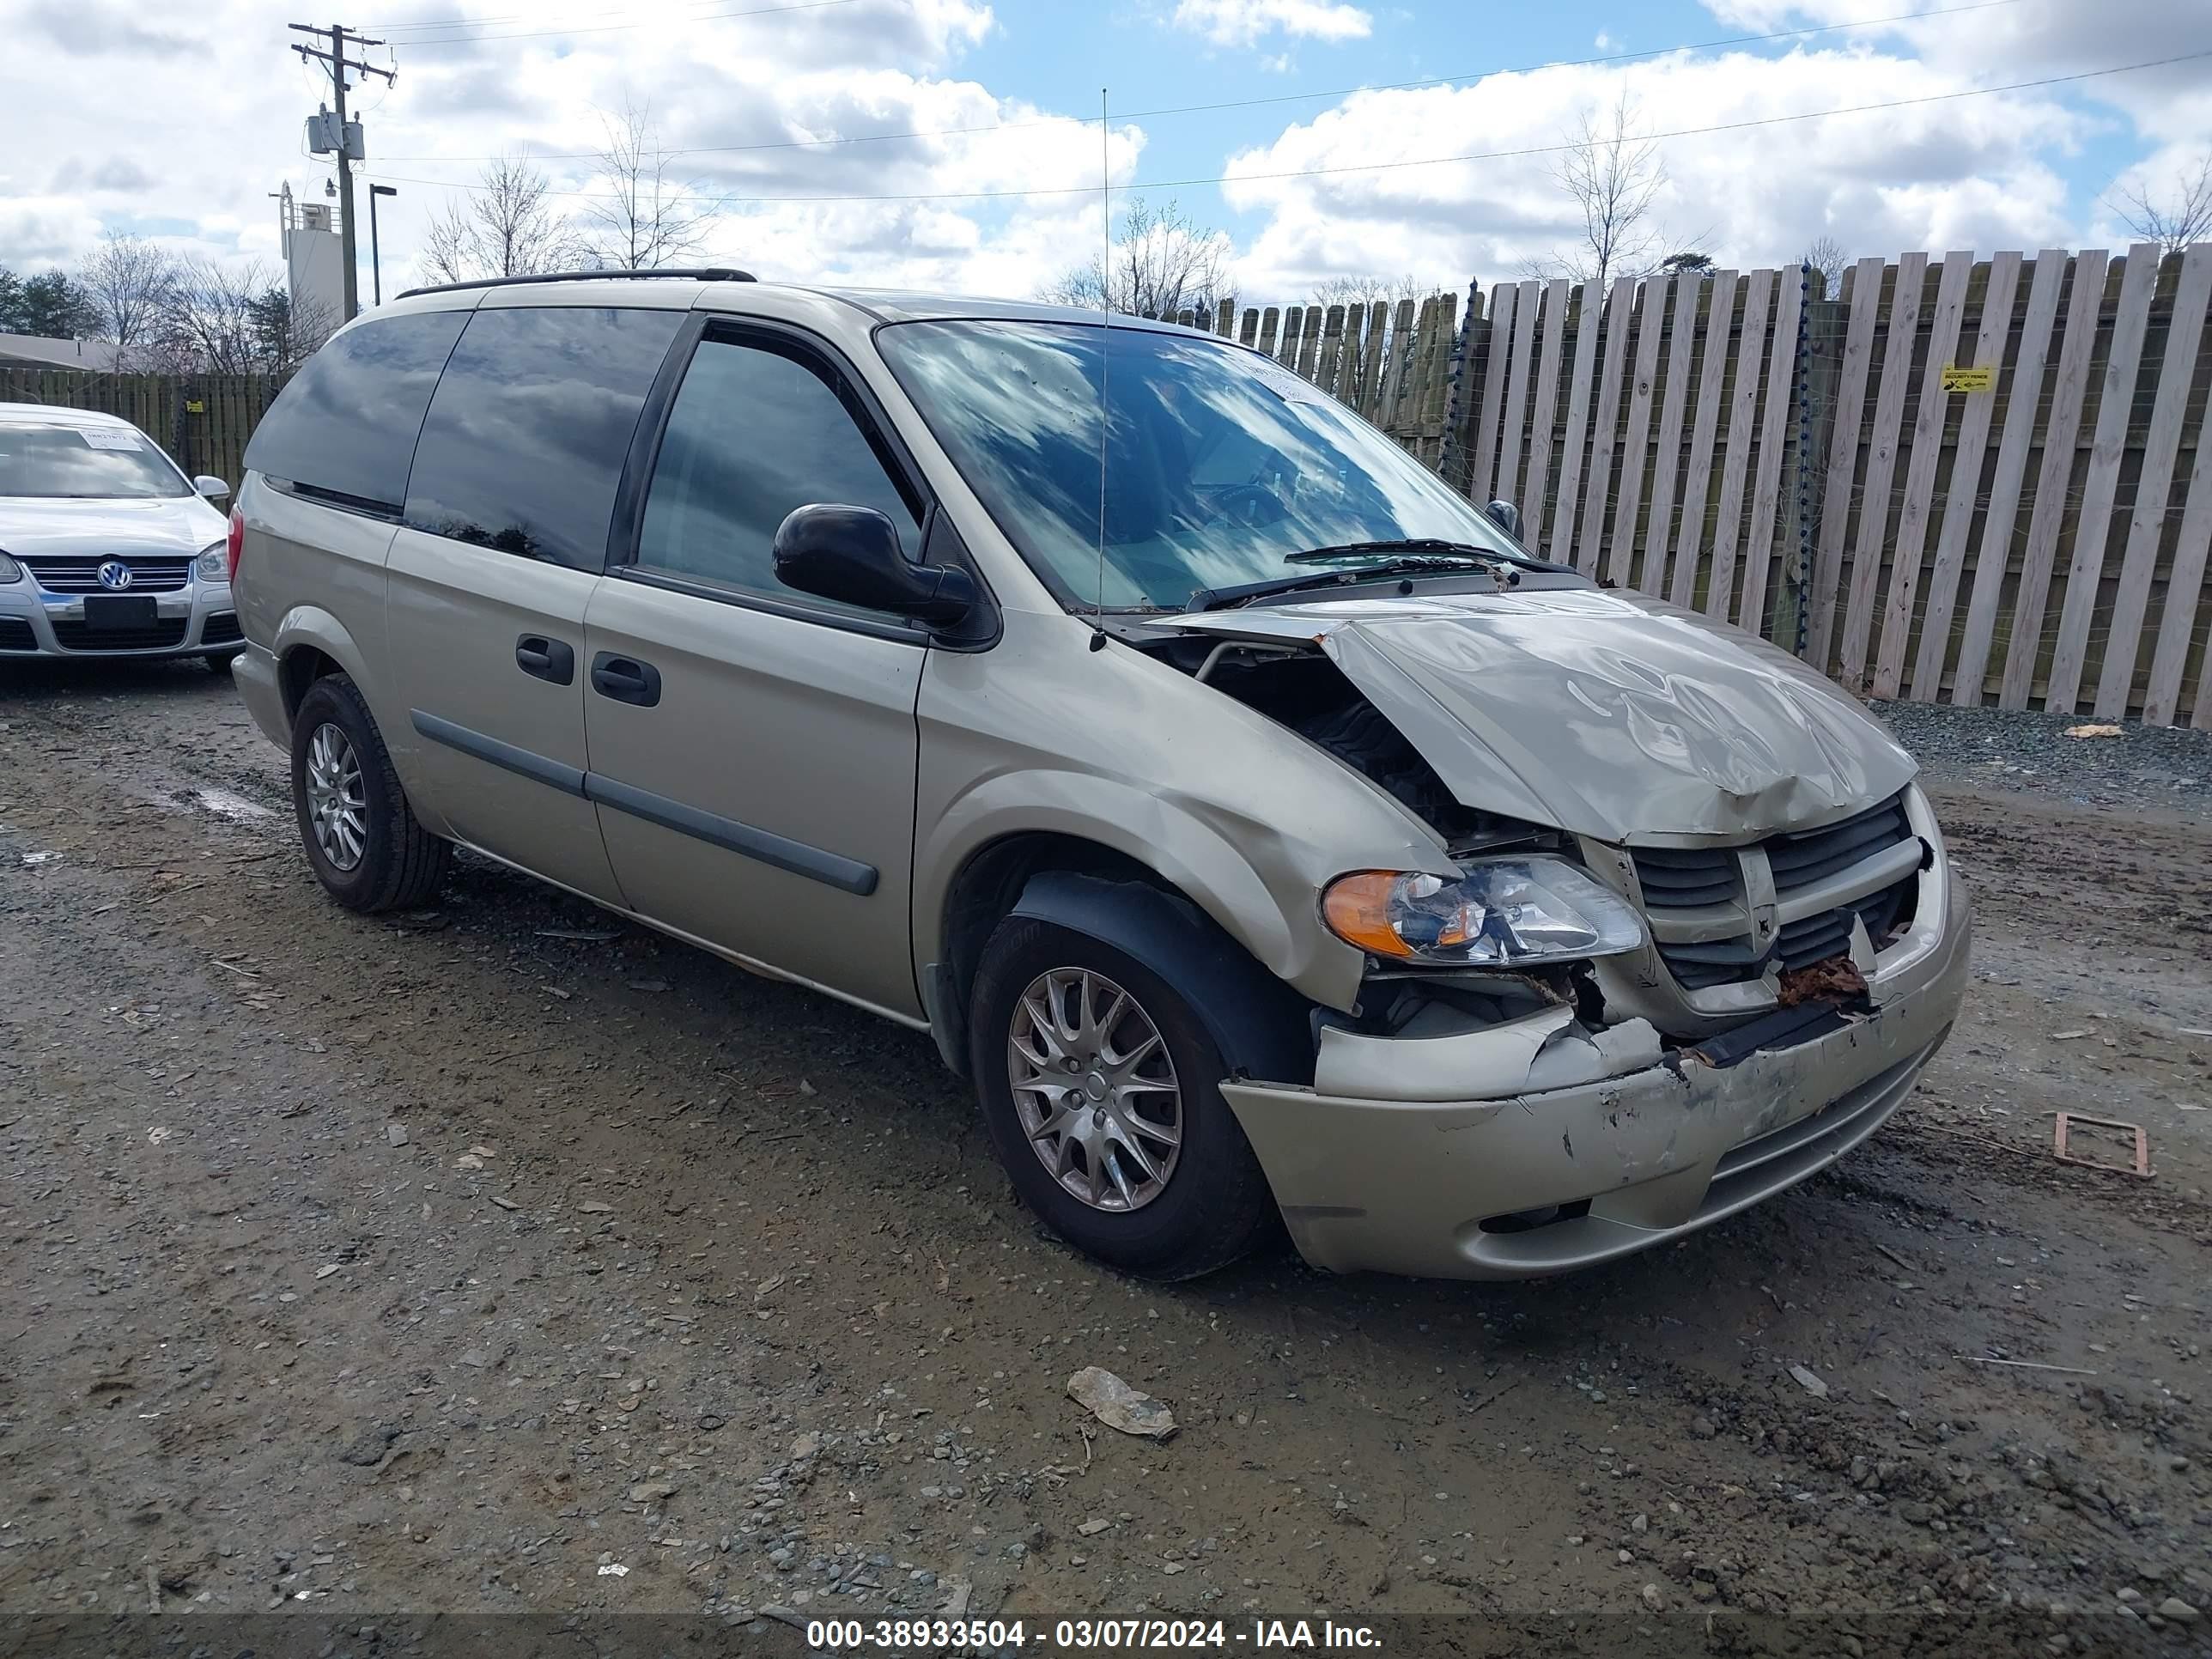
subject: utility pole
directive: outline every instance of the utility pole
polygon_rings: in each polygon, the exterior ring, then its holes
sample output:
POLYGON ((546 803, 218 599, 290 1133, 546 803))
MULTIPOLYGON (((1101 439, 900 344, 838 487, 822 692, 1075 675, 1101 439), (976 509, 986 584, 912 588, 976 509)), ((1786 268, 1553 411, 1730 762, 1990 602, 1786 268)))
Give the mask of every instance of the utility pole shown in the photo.
POLYGON ((337 162, 341 198, 343 321, 351 321, 358 311, 356 253, 352 173, 346 137, 347 71, 384 76, 389 85, 396 77, 396 70, 374 66, 347 58, 347 46, 363 47, 385 45, 383 41, 363 37, 338 24, 324 27, 294 23, 289 26, 291 30, 330 40, 328 52, 295 43, 292 48, 304 58, 319 58, 328 64, 334 87, 338 136, 337 162))
POLYGON ((381 197, 397 197, 396 188, 389 185, 372 183, 369 187, 370 198, 369 213, 372 234, 372 265, 374 303, 381 306, 380 277, 380 249, 378 231, 377 198, 381 197))

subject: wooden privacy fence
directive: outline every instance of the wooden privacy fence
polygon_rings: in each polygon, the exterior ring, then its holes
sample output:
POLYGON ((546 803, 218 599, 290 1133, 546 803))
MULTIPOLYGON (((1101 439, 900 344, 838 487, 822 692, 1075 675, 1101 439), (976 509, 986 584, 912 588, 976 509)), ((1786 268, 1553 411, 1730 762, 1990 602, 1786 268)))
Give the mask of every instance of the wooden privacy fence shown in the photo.
POLYGON ((243 476, 243 452, 251 432, 281 387, 283 380, 266 375, 117 374, 0 367, 0 403, 29 403, 99 410, 125 417, 155 440, 188 474, 211 473, 236 487, 243 476))
POLYGON ((2212 544, 2212 447, 2204 430, 2212 373, 2212 243, 2179 254, 2044 252, 1861 260, 1832 301, 1800 268, 1707 272, 1599 285, 1531 281, 1470 291, 1463 325, 1450 295, 1414 306, 1249 309, 1185 319, 1250 343, 1355 407, 1477 499, 1513 501, 1531 545, 1604 581, 1635 588, 1762 633, 1863 694, 2212 726, 2207 544, 2212 544))
MULTIPOLYGON (((2044 252, 1861 260, 1832 301, 1797 266, 1594 283, 1528 281, 1426 301, 1218 309, 1176 319, 1249 344, 1358 410, 1475 499, 1513 501, 1531 545, 1604 581, 1634 587, 1762 634, 1867 695, 2212 726, 2208 547, 2212 544, 2212 454, 2205 415, 2212 381, 2212 243, 2179 254, 2044 252)), ((0 398, 107 410, 141 425, 187 469, 239 480, 246 439, 281 384, 272 377, 117 375, 0 368, 0 398)))

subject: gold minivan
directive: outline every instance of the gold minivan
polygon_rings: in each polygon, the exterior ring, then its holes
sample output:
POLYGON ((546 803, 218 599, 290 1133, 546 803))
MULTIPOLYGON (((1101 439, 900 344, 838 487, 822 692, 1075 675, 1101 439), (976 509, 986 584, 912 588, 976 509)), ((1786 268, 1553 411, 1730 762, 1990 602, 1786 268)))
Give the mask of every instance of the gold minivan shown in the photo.
POLYGON ((1122 1270, 1170 1279, 1218 1267, 1280 1221, 1316 1267, 1499 1279, 1576 1268, 1685 1234, 1802 1180, 1873 1133, 1951 1030, 1967 973, 1968 915, 1911 758, 1860 706, 1803 664, 1737 630, 1529 555, 1502 504, 1481 510, 1332 398, 1247 348, 1172 325, 1036 305, 785 286, 713 270, 510 280, 418 291, 341 331, 289 383, 252 440, 228 554, 247 647, 234 672, 257 722, 289 751, 306 858, 336 900, 360 911, 423 903, 459 844, 726 957, 926 1030, 975 1090, 1015 1188, 1061 1236, 1122 1270))

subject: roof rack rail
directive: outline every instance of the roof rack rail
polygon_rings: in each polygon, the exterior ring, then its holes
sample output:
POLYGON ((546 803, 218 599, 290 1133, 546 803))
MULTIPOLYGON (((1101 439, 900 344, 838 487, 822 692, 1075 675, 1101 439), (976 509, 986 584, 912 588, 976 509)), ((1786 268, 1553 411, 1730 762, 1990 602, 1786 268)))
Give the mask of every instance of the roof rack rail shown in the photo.
POLYGON ((481 279, 443 284, 428 285, 407 289, 395 297, 404 299, 426 294, 445 293, 526 284, 586 281, 665 278, 703 281, 756 282, 753 273, 734 267, 706 267, 702 268, 585 270, 562 271, 481 279))

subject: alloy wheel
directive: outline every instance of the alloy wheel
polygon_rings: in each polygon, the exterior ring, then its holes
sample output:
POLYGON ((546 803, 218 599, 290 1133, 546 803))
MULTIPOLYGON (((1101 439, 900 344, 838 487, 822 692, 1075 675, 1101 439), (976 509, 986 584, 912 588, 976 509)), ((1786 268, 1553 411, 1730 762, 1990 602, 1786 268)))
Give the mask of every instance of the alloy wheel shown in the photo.
POLYGON ((310 826, 324 858, 337 872, 349 872, 359 866, 365 852, 368 832, 368 812, 364 776, 358 757, 346 733, 337 725, 326 722, 319 726, 310 738, 306 768, 306 785, 310 826))
POLYGON ((1177 1166, 1183 1133, 1182 1098, 1173 1062, 1158 1027, 1133 994, 1100 973, 1067 967, 1042 973, 1025 989, 1012 1014, 1006 1046, 1009 1080, 1024 1137, 1059 1186, 1091 1208, 1115 1213, 1138 1210, 1158 1197, 1177 1166))

